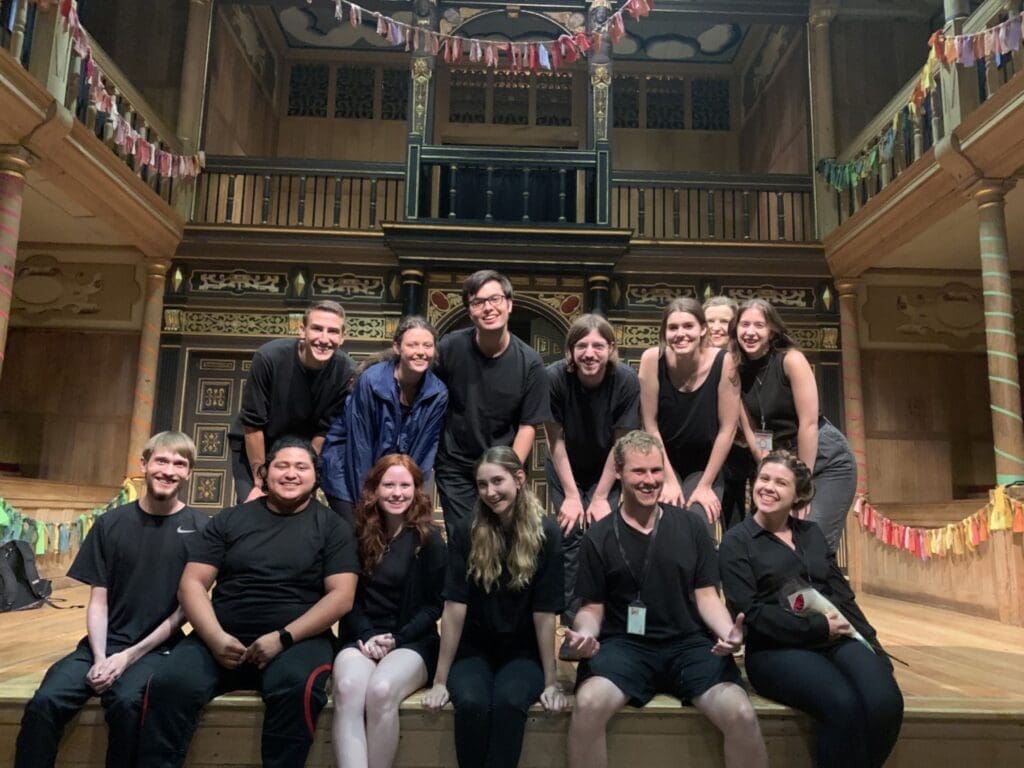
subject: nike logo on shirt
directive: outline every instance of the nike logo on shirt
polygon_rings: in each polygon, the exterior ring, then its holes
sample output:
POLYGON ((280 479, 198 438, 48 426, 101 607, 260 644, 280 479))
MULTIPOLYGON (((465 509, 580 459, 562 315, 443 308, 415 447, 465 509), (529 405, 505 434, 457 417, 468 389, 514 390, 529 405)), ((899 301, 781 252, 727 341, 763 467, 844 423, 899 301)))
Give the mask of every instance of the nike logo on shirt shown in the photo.
POLYGON ((196 529, 183 529, 180 525, 177 529, 177 533, 182 534, 187 534, 196 532, 196 529))

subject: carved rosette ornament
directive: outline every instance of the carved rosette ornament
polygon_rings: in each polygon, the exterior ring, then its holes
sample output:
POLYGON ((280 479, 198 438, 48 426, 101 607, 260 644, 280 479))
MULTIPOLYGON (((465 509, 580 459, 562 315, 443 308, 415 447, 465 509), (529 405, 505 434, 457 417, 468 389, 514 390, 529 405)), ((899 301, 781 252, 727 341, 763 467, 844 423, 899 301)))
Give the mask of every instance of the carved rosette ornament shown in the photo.
POLYGON ((609 93, 611 77, 608 65, 601 64, 594 67, 591 77, 591 83, 593 91, 594 115, 594 136, 596 141, 603 142, 608 141, 609 131, 608 132, 609 93))
POLYGON ((413 58, 412 65, 413 95, 413 116, 411 134, 418 136, 423 136, 425 132, 428 107, 430 82, 432 75, 432 70, 428 59, 423 57, 413 58))

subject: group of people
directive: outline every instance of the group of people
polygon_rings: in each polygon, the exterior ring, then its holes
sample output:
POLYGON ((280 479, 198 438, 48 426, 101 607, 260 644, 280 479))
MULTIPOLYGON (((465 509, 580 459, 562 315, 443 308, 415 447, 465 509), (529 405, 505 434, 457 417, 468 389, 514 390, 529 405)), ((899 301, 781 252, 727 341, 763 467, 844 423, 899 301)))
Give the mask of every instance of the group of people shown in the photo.
POLYGON ((231 440, 238 504, 208 518, 181 503, 177 493, 191 473, 196 448, 183 433, 161 432, 146 445, 141 463, 147 489, 139 501, 104 514, 88 536, 69 574, 91 586, 86 639, 48 672, 24 713, 15 766, 53 766, 63 728, 88 697, 100 695, 110 724, 108 766, 181 766, 205 703, 228 690, 257 689, 266 706, 261 747, 264 766, 302 766, 306 759, 331 676, 334 699, 333 743, 338 766, 385 768, 395 761, 401 700, 421 688, 429 710, 453 703, 455 752, 460 766, 517 766, 529 708, 537 702, 553 713, 567 706, 556 672, 557 657, 579 661, 567 750, 571 768, 607 765, 606 726, 616 711, 666 692, 696 707, 723 733, 726 766, 767 766, 767 751, 733 656, 745 645, 747 676, 757 692, 811 714, 818 726, 818 766, 881 766, 896 743, 903 704, 889 661, 836 564, 835 549, 855 490, 855 463, 842 434, 820 416, 814 373, 769 302, 677 299, 663 313, 658 346, 643 353, 638 373, 617 359, 614 328, 600 315, 582 315, 567 331, 565 358, 545 368, 537 352, 509 332, 513 286, 498 272, 483 269, 467 278, 461 295, 473 325, 440 338, 423 317, 402 320, 389 351, 357 367, 342 351, 345 315, 339 304, 321 301, 306 312, 298 340, 271 341, 256 352, 231 440), (525 467, 539 427, 546 430, 548 484, 554 514, 549 516, 529 487, 525 467), (835 613, 797 615, 783 604, 786 586, 795 579, 830 598, 835 613), (441 500, 447 537, 434 528, 426 487, 432 473, 441 500), (726 532, 716 549, 717 521, 726 532))

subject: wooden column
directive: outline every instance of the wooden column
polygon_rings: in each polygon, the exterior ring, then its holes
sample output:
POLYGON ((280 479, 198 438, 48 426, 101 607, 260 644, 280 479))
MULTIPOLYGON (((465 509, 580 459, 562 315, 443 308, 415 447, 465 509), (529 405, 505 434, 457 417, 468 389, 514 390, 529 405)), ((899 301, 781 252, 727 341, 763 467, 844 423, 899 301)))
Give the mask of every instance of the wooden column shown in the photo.
MULTIPOLYGON (((830 26, 838 11, 839 3, 835 0, 814 0, 811 5, 808 27, 808 56, 811 114, 812 165, 825 158, 834 158, 837 153, 835 134, 832 65, 830 38, 830 26)), ((835 192, 819 174, 813 173, 816 222, 816 232, 819 240, 839 225, 839 218, 835 192)))
POLYGON ((612 46, 606 24, 612 13, 610 0, 592 0, 587 23, 588 32, 601 28, 600 48, 591 50, 587 58, 591 86, 588 100, 589 146, 595 153, 596 166, 595 179, 595 223, 600 226, 610 226, 611 219, 612 119, 612 79, 613 65, 611 55, 612 46))
MULTIPOLYGON (((855 457, 857 470, 857 496, 867 495, 869 490, 866 436, 863 405, 863 388, 859 333, 858 283, 854 280, 837 280, 836 286, 839 296, 841 335, 843 394, 845 421, 845 433, 855 457)), ((862 555, 860 525, 855 516, 851 515, 847 517, 846 533, 847 555, 847 575, 855 591, 861 590, 862 582, 862 555)))
POLYGON ((30 155, 23 147, 0 147, 0 374, 2 370, 9 325, 16 260, 17 256, 26 172, 29 166, 30 155))
POLYGON ((198 152, 200 147, 205 101, 204 96, 206 87, 214 10, 213 3, 191 2, 189 7, 185 45, 182 63, 181 83, 177 127, 177 133, 186 154, 198 152))
POLYGON ((1021 413, 1021 395, 1018 371, 1018 361, 1004 205, 1006 193, 1014 183, 1001 180, 986 180, 980 184, 974 195, 978 206, 980 249, 990 395, 997 484, 1003 484, 1024 480, 1024 432, 1021 413))
POLYGON ((164 295, 167 271, 170 267, 170 260, 147 261, 146 288, 143 321, 138 353, 137 374, 126 464, 126 475, 131 477, 139 473, 139 461, 143 447, 151 435, 164 295))
POLYGON ((421 270, 409 268, 401 270, 401 297, 403 318, 424 313, 423 305, 424 289, 424 274, 421 270))
POLYGON ((610 284, 610 278, 605 275, 591 275, 587 277, 588 311, 597 314, 607 317, 610 304, 609 290, 610 284))
MULTIPOLYGON (((411 57, 411 83, 409 99, 406 171, 405 219, 412 220, 431 216, 430 211, 420 211, 420 177, 421 169, 420 158, 423 145, 430 145, 433 136, 434 82, 435 57, 429 53, 429 45, 420 50, 413 50, 411 57)), ((421 31, 438 32, 437 0, 429 0, 429 2, 413 3, 413 24, 421 31)))
MULTIPOLYGON (((939 67, 938 74, 941 86, 942 107, 942 116, 944 135, 949 136, 968 114, 978 107, 980 98, 976 68, 965 68, 958 65, 950 67, 939 67)), ((962 33, 965 23, 971 12, 969 0, 944 0, 944 12, 945 24, 943 30, 947 38, 962 33)))

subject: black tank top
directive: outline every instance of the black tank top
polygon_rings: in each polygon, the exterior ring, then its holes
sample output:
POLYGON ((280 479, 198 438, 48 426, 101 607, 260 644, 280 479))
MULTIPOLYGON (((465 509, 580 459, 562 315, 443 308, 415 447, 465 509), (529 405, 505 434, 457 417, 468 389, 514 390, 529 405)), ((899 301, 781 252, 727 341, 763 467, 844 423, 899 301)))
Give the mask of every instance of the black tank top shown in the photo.
POLYGON ((659 386, 657 424, 671 465, 683 479, 693 472, 702 472, 706 466, 719 430, 718 393, 725 351, 720 349, 703 384, 692 392, 682 392, 675 387, 670 379, 664 354, 659 359, 659 386))
POLYGON ((750 417, 751 427, 756 431, 765 430, 773 433, 773 448, 791 448, 797 435, 799 422, 790 382, 784 368, 785 350, 772 350, 760 359, 744 361, 740 371, 742 401, 750 417))

